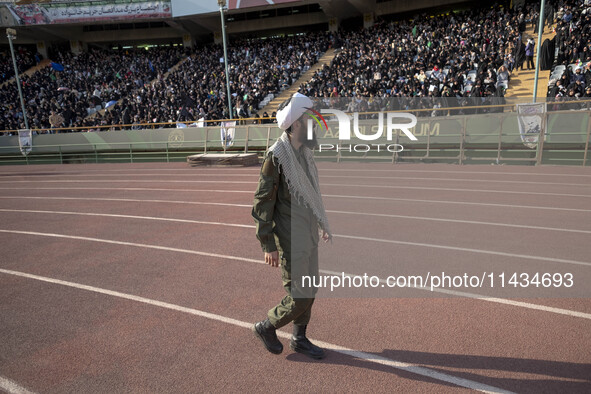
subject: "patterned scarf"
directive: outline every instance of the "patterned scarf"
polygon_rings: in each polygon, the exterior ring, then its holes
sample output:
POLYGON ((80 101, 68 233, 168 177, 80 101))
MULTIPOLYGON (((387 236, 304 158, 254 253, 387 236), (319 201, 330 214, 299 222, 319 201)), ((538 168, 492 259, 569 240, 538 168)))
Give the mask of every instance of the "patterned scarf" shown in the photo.
POLYGON ((331 233, 321 195, 320 194, 318 172, 314 160, 312 150, 306 147, 302 148, 302 153, 307 163, 310 175, 310 177, 307 176, 305 171, 296 157, 288 135, 285 131, 279 139, 269 148, 278 165, 277 167, 283 174, 288 186, 289 192, 295 200, 310 208, 315 216, 321 229, 331 235, 331 233))

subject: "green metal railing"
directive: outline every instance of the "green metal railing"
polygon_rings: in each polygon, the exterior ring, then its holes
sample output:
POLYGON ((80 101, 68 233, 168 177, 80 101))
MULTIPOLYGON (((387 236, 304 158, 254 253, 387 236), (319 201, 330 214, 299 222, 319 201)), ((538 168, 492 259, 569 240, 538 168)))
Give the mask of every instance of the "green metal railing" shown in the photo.
MULTIPOLYGON (((331 131, 319 136, 319 143, 335 145, 335 150, 316 151, 316 157, 320 160, 342 161, 351 160, 406 162, 442 162, 462 164, 477 163, 554 164, 589 165, 589 145, 591 130, 590 111, 557 111, 545 113, 546 132, 539 151, 525 146, 516 127, 516 113, 506 113, 419 118, 423 129, 414 131, 419 140, 415 142, 397 133, 394 141, 387 141, 383 138, 371 143, 400 144, 404 146, 403 152, 377 152, 358 153, 346 148, 349 145, 370 143, 355 138, 350 141, 339 140, 335 132, 337 124, 329 123, 331 131)), ((109 131, 90 133, 71 133, 34 136, 33 141, 33 150, 27 157, 20 154, 17 137, 0 136, 0 164, 73 163, 136 162, 158 161, 162 162, 185 161, 187 156, 195 154, 224 151, 218 127, 123 131, 109 131), (176 140, 170 136, 184 138, 176 140)), ((234 144, 225 151, 232 153, 265 152, 269 146, 282 132, 274 124, 236 126, 234 144)))

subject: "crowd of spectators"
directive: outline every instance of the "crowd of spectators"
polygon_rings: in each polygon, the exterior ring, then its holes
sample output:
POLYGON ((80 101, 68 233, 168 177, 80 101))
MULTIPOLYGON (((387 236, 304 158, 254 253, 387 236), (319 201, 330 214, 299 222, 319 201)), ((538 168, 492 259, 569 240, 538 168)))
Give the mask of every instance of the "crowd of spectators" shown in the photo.
MULTIPOLYGON (((90 126, 105 122, 118 121, 117 114, 110 111, 103 117, 92 116, 96 110, 127 96, 137 86, 142 86, 152 80, 161 76, 181 58, 183 50, 174 48, 159 48, 148 51, 139 49, 135 50, 109 51, 98 49, 90 49, 86 52, 75 54, 70 52, 60 53, 57 59, 52 59, 55 64, 36 71, 33 75, 21 77, 23 95, 25 99, 29 128, 49 128, 90 126), (53 114, 59 115, 52 118, 53 114)), ((2 114, 0 118, 0 130, 12 130, 25 127, 17 90, 12 82, 0 88, 0 106, 2 114)))
MULTIPOLYGON (((333 60, 330 66, 326 66, 319 70, 310 81, 300 86, 300 92, 313 97, 325 97, 354 96, 388 98, 417 97, 439 98, 438 103, 465 97, 474 97, 493 100, 502 97, 508 86, 511 71, 516 64, 516 48, 520 45, 526 21, 525 11, 529 16, 532 10, 514 10, 498 5, 492 7, 433 17, 427 14, 420 15, 413 20, 378 24, 370 29, 342 33, 340 37, 342 50, 333 60)), ((432 105, 429 100, 422 99, 415 101, 422 107, 432 105)))
MULTIPOLYGON (((556 23, 556 43, 557 53, 555 65, 564 70, 556 80, 549 80, 548 97, 557 101, 576 101, 580 99, 591 100, 591 0, 569 0, 559 2, 554 15, 556 23)), ((554 105, 555 109, 571 109, 581 107, 573 103, 566 105, 554 105)), ((583 105, 586 109, 589 105, 583 105)))
MULTIPOLYGON (((41 56, 22 46, 15 47, 15 57, 19 73, 21 73, 32 67, 41 61, 41 56)), ((5 82, 14 77, 14 67, 10 50, 8 45, 0 49, 0 84, 5 82)))
MULTIPOLYGON (((172 47, 108 51, 94 48, 79 54, 60 52, 59 59, 52 59, 55 64, 22 79, 23 91, 27 104, 26 109, 30 128, 56 128, 81 127, 90 130, 102 125, 126 125, 128 129, 138 124, 156 123, 155 127, 165 127, 159 123, 228 118, 223 51, 221 45, 208 45, 191 51, 172 47), (171 70, 178 62, 180 67, 171 70)), ((229 49, 231 69, 229 73, 234 117, 258 116, 258 104, 269 94, 276 94, 296 81, 328 48, 329 36, 325 33, 261 40, 236 40, 229 49)), ((0 130, 12 130, 25 127, 15 85, 11 84, 0 89, 1 109, 0 130)))
MULTIPOLYGON (((232 109, 234 118, 258 117, 259 103, 269 94, 278 94, 282 89, 291 85, 318 60, 328 47, 328 34, 320 33, 301 36, 259 40, 247 40, 235 41, 229 49, 230 68, 229 72, 232 109)), ((185 122, 198 119, 209 120, 229 119, 223 51, 220 45, 211 45, 200 48, 164 80, 143 88, 137 89, 133 92, 134 102, 129 102, 126 108, 134 118, 141 122, 185 122)))
MULTIPOLYGON (((407 109, 424 109, 423 114, 434 115, 446 114, 438 108, 502 103, 512 72, 521 67, 533 50, 524 33, 527 23, 538 24, 539 14, 536 4, 529 2, 523 8, 511 9, 502 5, 437 16, 422 14, 406 21, 380 22, 370 29, 301 35, 269 39, 249 39, 233 40, 228 51, 231 68, 229 72, 233 118, 266 118, 275 114, 258 114, 259 105, 269 93, 276 95, 294 83, 332 45, 339 51, 331 63, 318 70, 309 81, 299 86, 300 92, 312 97, 326 98, 343 97, 366 97, 370 100, 352 100, 350 111, 380 111, 385 99, 403 99, 392 105, 407 109)), ((21 79, 30 127, 40 129, 77 127, 86 130, 98 130, 100 125, 124 125, 111 128, 139 128, 139 124, 152 124, 156 127, 165 127, 161 123, 229 119, 222 46, 211 44, 190 50, 179 47, 107 50, 92 48, 82 53, 58 52, 50 66, 21 79)), ((566 68, 563 75, 549 90, 550 97, 591 97, 591 0, 561 0, 549 2, 544 17, 549 26, 556 22, 557 64, 578 63, 577 69, 566 68)), ((0 130, 14 130, 25 127, 14 82, 0 87, 0 130)), ((19 47, 17 57, 22 72, 38 61, 30 51, 19 47)), ((10 58, 5 56, 0 64, 3 79, 9 79, 10 58)), ((270 123, 271 119, 258 119, 258 123, 270 123)), ((467 107, 458 113, 471 113, 467 107)))

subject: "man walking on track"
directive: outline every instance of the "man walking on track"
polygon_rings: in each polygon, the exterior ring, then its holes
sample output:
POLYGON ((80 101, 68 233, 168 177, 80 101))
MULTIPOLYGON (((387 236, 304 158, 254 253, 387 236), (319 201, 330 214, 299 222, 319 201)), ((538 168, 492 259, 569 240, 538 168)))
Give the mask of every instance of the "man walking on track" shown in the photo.
POLYGON ((269 352, 276 354, 282 353, 283 347, 276 334, 276 330, 293 321, 293 334, 290 341, 290 349, 316 359, 322 359, 325 355, 324 350, 310 342, 306 336, 306 329, 310 320, 312 306, 317 288, 312 287, 306 288, 302 285, 302 275, 313 277, 318 275, 318 243, 320 233, 325 243, 332 239, 319 187, 318 176, 312 150, 316 145, 315 134, 312 140, 307 139, 307 110, 313 107, 313 102, 307 97, 296 92, 292 97, 280 105, 277 115, 278 126, 284 131, 281 136, 267 152, 262 167, 258 187, 255 193, 252 215, 256 224, 256 235, 261 244, 265 257, 265 262, 273 267, 281 266, 283 285, 287 293, 278 305, 269 310, 266 319, 254 325, 253 330, 269 352))

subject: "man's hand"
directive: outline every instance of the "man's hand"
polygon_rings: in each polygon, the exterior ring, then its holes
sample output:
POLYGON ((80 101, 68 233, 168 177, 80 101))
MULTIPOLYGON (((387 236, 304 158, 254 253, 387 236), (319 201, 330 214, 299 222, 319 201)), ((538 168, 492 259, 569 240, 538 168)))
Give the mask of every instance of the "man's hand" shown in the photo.
POLYGON ((322 233, 322 238, 325 243, 327 243, 329 240, 332 241, 332 235, 323 230, 322 233))
POLYGON ((272 252, 265 252, 265 263, 270 265, 273 267, 278 267, 278 251, 274 251, 272 252))

